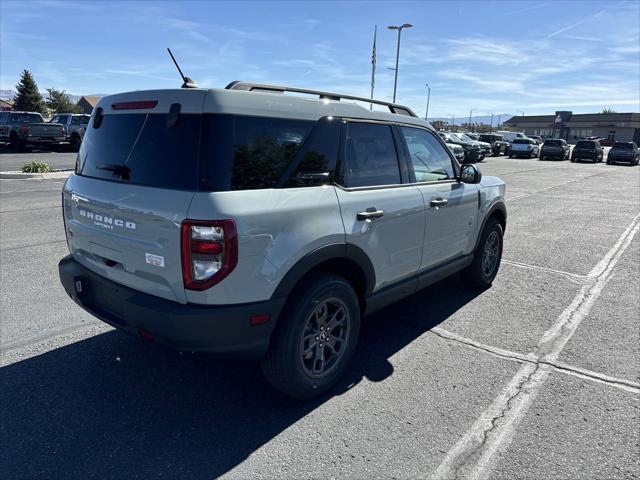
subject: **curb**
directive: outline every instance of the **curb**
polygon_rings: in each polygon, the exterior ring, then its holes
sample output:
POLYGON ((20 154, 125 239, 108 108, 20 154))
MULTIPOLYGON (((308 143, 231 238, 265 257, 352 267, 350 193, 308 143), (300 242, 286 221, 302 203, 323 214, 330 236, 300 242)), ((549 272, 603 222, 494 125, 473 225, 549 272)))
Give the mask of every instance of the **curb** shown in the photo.
POLYGON ((36 179, 59 178, 66 178, 73 173, 74 169, 66 169, 64 170, 58 170, 46 173, 23 173, 19 171, 10 171, 0 172, 0 179, 31 179, 38 178, 36 179))

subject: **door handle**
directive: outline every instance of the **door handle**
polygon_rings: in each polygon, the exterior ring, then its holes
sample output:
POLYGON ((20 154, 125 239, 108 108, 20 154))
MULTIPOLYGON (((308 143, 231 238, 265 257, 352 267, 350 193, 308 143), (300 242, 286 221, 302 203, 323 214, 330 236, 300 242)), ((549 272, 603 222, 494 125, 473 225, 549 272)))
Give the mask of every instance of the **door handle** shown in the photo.
POLYGON ((357 213, 357 220, 360 221, 376 218, 382 217, 384 215, 384 211, 383 210, 379 210, 375 207, 368 207, 365 212, 361 212, 357 213))
POLYGON ((447 199, 437 198, 431 200, 430 205, 433 207, 437 207, 444 206, 448 204, 448 200, 447 199))

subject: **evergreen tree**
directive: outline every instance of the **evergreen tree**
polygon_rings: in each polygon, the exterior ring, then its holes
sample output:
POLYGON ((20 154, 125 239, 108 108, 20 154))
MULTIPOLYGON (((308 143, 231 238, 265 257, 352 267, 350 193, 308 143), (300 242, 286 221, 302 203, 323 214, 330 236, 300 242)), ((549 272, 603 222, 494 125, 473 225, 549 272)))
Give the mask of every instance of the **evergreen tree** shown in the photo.
POLYGON ((52 113, 79 113, 79 106, 71 100, 64 90, 57 90, 53 88, 48 88, 47 90, 49 97, 46 103, 47 106, 52 113))
POLYGON ((25 69, 22 73, 19 83, 16 86, 17 93, 14 99, 15 102, 14 109, 20 111, 28 111, 37 112, 45 114, 46 110, 44 99, 39 92, 37 85, 31 73, 25 69))

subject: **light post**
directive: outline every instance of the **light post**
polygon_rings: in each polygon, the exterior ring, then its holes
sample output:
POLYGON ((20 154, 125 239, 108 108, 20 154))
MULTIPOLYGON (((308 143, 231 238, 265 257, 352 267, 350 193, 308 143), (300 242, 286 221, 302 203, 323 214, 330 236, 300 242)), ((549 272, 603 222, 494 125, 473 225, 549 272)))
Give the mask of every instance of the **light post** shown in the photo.
POLYGON ((426 107, 425 120, 426 121, 428 122, 428 115, 430 96, 430 87, 428 83, 425 83, 428 89, 428 95, 426 107))
POLYGON ((388 26, 387 28, 391 30, 398 30, 397 49, 396 59, 395 74, 394 84, 393 99, 393 103, 395 103, 396 98, 397 80, 398 76, 399 54, 401 34, 402 29, 406 28, 410 28, 414 25, 408 23, 398 26, 388 26))
POLYGON ((468 125, 468 128, 471 129, 471 120, 473 109, 470 110, 468 125))
POLYGON ((491 116, 490 127, 490 132, 492 131, 493 119, 494 115, 492 112, 491 116))

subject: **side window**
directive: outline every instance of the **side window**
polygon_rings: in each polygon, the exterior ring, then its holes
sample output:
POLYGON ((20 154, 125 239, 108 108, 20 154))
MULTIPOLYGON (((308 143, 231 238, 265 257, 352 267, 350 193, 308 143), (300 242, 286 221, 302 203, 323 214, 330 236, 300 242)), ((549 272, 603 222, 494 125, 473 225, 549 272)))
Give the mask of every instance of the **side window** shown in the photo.
POLYGON ((81 116, 74 116, 72 117, 71 118, 71 124, 74 125, 80 125, 87 124, 88 122, 87 117, 81 116))
POLYGON ((0 124, 6 124, 8 123, 9 113, 7 112, 0 112, 0 124))
MULTIPOLYGON (((317 174, 332 174, 335 169, 337 160, 339 145, 341 124, 339 120, 321 120, 312 131, 309 138, 305 143, 301 150, 295 157, 300 157, 298 165, 288 179, 285 185, 287 187, 298 187, 310 184, 318 184, 317 180, 314 181, 309 175, 317 174)), ((334 179, 329 175, 327 177, 327 183, 334 179)))
POLYGON ((419 128, 401 127, 404 138, 407 144, 414 170, 417 182, 426 182, 446 180, 454 178, 454 172, 451 158, 445 149, 430 132, 419 128))
POLYGON ((59 116, 55 116, 51 118, 50 123, 61 123, 61 120, 59 116))
POLYGON ((344 161, 342 167, 341 177, 338 182, 346 187, 361 187, 400 184, 401 180, 399 165, 392 133, 390 125, 354 122, 347 125, 344 161))

